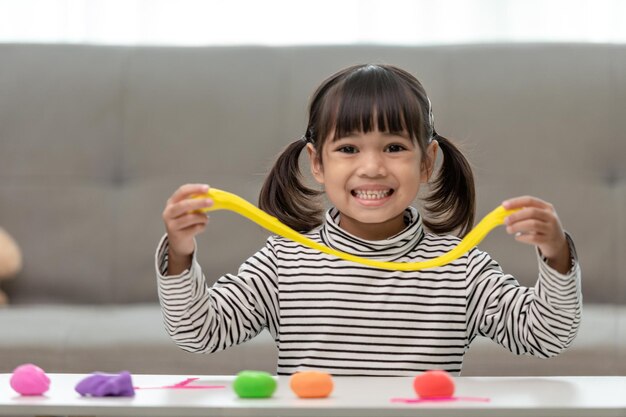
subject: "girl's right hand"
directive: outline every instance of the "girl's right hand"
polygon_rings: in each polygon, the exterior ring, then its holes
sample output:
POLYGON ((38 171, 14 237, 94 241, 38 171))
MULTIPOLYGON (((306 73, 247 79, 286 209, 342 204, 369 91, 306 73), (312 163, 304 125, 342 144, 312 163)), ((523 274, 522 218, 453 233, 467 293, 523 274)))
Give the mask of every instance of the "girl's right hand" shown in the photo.
POLYGON ((197 210, 213 206, 213 200, 209 198, 191 198, 197 195, 206 194, 209 190, 209 186, 205 184, 185 184, 177 189, 167 201, 165 208, 162 214, 168 236, 169 246, 169 261, 170 265, 174 262, 190 258, 194 250, 194 237, 200 233, 205 229, 208 222, 208 216, 204 213, 197 210))

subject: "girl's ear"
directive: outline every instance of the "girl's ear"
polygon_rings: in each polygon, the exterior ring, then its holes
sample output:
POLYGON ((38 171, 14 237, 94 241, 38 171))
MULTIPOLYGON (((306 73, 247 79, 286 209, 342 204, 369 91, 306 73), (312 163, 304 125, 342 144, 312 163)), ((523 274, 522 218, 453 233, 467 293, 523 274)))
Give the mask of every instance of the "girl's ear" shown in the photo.
POLYGON ((324 184, 324 179, 323 170, 321 162, 321 158, 319 158, 314 146, 309 142, 306 147, 309 158, 311 172, 316 181, 320 184, 324 184))
POLYGON ((421 176, 420 181, 424 183, 428 182, 434 170, 437 155, 439 147, 437 140, 433 140, 428 146, 426 151, 425 159, 422 165, 421 172, 421 176))

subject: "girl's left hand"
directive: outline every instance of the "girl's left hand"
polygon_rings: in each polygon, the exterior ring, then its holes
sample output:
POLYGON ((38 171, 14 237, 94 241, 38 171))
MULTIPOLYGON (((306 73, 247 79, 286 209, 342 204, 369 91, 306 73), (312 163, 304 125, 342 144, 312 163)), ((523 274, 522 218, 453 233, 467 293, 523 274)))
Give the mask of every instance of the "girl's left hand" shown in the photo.
POLYGON ((552 204, 531 196, 523 196, 507 200, 502 203, 505 209, 522 209, 510 215, 505 220, 506 232, 514 235, 517 241, 537 246, 551 267, 562 273, 566 273, 570 267, 570 256, 568 242, 557 214, 552 204))

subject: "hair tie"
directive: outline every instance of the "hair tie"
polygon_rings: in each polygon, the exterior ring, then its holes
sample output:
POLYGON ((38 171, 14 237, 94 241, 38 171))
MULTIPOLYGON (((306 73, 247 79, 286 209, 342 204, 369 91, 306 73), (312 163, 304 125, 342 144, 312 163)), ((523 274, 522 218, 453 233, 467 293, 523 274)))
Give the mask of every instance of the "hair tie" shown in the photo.
POLYGON ((309 128, 303 136, 302 134, 301 140, 302 140, 306 143, 313 143, 313 128, 309 128))
POLYGON ((437 134, 435 130, 434 123, 434 117, 432 109, 432 105, 430 99, 426 96, 428 103, 428 123, 429 137, 428 141, 430 144, 437 134))

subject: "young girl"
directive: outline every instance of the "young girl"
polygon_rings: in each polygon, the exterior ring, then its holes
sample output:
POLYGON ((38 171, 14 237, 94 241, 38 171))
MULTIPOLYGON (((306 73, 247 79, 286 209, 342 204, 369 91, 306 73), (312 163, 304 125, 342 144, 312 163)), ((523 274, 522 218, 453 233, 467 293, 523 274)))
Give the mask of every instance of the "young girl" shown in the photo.
MULTIPOLYGON (((564 232, 553 206, 534 197, 513 198, 503 203, 507 209, 522 208, 508 217, 506 230, 520 242, 537 246, 539 277, 534 288, 521 287, 511 275, 506 275, 489 255, 476 248, 448 265, 408 273, 372 268, 333 257, 280 237, 271 236, 264 247, 242 264, 237 275, 227 273, 209 288, 196 258, 195 235, 205 230, 208 220, 199 210, 211 206, 212 200, 189 198, 208 191, 208 185, 188 184, 179 188, 168 201, 163 214, 167 233, 158 246, 156 261, 159 295, 167 330, 181 348, 196 352, 214 352, 251 339, 267 327, 279 346, 278 374, 285 375, 309 368, 340 375, 409 376, 432 368, 460 374, 464 354, 476 336, 486 336, 515 353, 549 358, 569 346, 577 333, 581 312, 580 270, 572 241, 564 232)), ((409 73, 389 65, 362 65, 344 69, 325 80, 312 97, 306 134, 286 147, 267 178, 260 194, 260 207, 309 238, 339 250, 372 259, 400 262, 417 262, 441 256, 461 241, 448 233, 458 230, 462 236, 474 225, 474 182, 468 162, 454 145, 435 131, 430 101, 420 83, 409 73), (321 192, 303 186, 298 165, 299 154, 306 147, 313 175, 333 207, 324 214, 317 200, 321 192), (410 205, 426 182, 431 193, 425 199, 424 216, 410 205), (444 160, 432 181, 436 156, 441 150, 444 160)))

